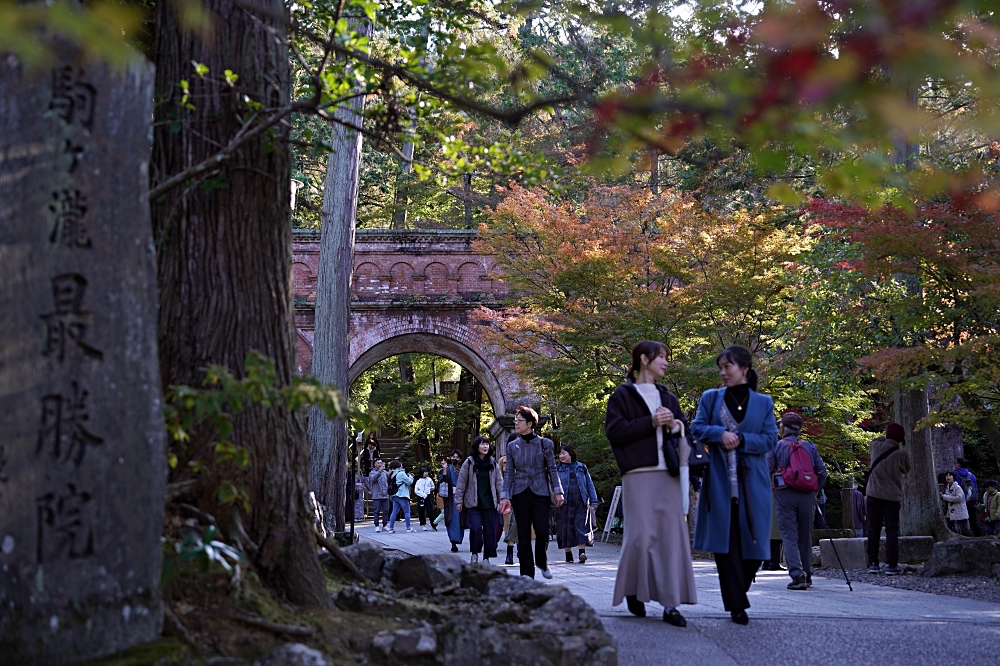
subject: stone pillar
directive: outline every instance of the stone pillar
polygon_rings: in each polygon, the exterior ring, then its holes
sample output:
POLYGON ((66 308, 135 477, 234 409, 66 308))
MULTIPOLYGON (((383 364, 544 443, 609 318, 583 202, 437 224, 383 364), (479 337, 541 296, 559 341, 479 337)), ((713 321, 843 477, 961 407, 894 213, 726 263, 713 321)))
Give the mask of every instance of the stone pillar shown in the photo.
POLYGON ((156 340, 157 303, 153 246, 147 196, 153 91, 153 67, 137 63, 118 74, 66 54, 44 71, 24 71, 12 56, 0 59, 0 548, 0 662, 55 665, 91 660, 159 637, 162 621, 160 582, 163 499, 167 470, 156 340))
POLYGON ((488 431, 495 444, 497 459, 506 455, 506 445, 513 433, 513 426, 514 414, 504 414, 496 417, 494 421, 488 427, 488 431))

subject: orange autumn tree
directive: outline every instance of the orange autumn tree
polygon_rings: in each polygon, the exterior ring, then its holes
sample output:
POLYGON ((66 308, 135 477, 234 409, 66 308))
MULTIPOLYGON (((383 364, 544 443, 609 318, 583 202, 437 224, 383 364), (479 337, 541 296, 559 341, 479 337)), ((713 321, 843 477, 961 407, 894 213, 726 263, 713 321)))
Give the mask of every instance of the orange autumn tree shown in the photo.
POLYGON ((594 187, 582 202, 559 201, 541 192, 513 186, 481 231, 481 249, 498 258, 498 268, 511 291, 513 306, 502 312, 483 310, 480 315, 491 322, 488 335, 517 359, 520 370, 546 398, 545 408, 562 416, 561 432, 576 444, 600 481, 611 482, 616 476, 602 428, 607 397, 624 377, 630 362, 630 348, 641 339, 660 340, 669 346, 671 366, 667 380, 686 408, 692 410, 702 390, 718 383, 713 359, 723 347, 739 342, 758 352, 770 347, 782 324, 782 303, 790 300, 795 271, 792 259, 807 246, 801 232, 779 230, 764 216, 719 216, 706 212, 694 199, 671 191, 660 195, 629 187, 594 187))

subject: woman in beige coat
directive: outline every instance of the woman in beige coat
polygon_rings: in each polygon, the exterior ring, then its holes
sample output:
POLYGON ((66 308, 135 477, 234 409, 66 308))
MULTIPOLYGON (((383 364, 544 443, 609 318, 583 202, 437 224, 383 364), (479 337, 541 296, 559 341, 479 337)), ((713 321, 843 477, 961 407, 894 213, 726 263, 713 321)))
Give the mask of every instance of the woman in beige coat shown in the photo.
POLYGON ((487 438, 480 436, 473 440, 471 454, 465 461, 460 469, 455 490, 455 499, 457 511, 464 512, 470 533, 471 562, 477 563, 481 549, 484 555, 484 562, 488 563, 497 556, 497 530, 499 523, 498 507, 502 488, 503 476, 493 455, 492 448, 487 438))
POLYGON ((969 516, 966 501, 966 495, 961 486, 957 483, 954 473, 949 471, 945 475, 945 490, 941 495, 942 500, 947 503, 947 519, 949 527, 952 531, 960 533, 965 536, 972 536, 969 524, 969 516))

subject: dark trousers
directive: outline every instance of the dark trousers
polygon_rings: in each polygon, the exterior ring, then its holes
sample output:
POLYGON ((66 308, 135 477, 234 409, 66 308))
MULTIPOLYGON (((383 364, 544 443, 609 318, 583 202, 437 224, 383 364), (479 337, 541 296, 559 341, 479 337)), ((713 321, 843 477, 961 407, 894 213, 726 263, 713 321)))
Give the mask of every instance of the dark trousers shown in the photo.
POLYGON ((741 539, 738 502, 734 499, 731 505, 731 515, 729 545, 729 553, 714 553, 725 610, 730 611, 742 610, 751 607, 746 594, 754 580, 756 572, 762 561, 742 559, 741 539))
POLYGON ((878 565, 879 561, 880 537, 882 528, 884 523, 886 534, 886 564, 891 567, 896 567, 898 563, 898 546, 900 502, 889 501, 873 497, 867 497, 866 502, 869 525, 868 530, 868 562, 878 565))
POLYGON ((425 498, 417 497, 417 507, 420 526, 425 526, 428 519, 433 520, 434 516, 434 503, 433 496, 431 495, 425 498))
POLYGON ((497 558, 497 535, 498 513, 496 508, 481 509, 474 507, 462 507, 467 515, 467 521, 470 532, 470 553, 478 554, 482 550, 485 558, 497 558))
POLYGON ((973 536, 978 537, 983 536, 982 530, 980 529, 979 522, 977 518, 978 514, 978 503, 970 502, 967 505, 969 516, 969 523, 973 536))
POLYGON ((511 501, 518 537, 517 550, 521 575, 534 578, 536 566, 543 570, 548 569, 546 549, 548 544, 550 507, 550 498, 546 495, 538 495, 529 489, 512 496, 511 501), (531 534, 533 526, 535 533, 534 558, 532 554, 531 534))

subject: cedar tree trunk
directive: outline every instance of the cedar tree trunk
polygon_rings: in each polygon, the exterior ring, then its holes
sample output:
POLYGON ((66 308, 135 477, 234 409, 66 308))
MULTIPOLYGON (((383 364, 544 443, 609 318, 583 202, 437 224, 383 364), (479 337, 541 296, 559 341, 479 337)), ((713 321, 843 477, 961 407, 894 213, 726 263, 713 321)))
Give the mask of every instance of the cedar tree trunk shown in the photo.
MULTIPOLYGON (((321 239, 317 281, 312 367, 313 374, 324 383, 332 384, 347 396, 349 389, 350 304, 354 257, 355 230, 361 153, 361 134, 336 122, 332 129, 331 143, 333 151, 329 157, 323 197, 321 239)), ((348 424, 342 418, 331 422, 317 407, 310 414, 308 429, 311 455, 310 485, 321 504, 327 507, 326 518, 336 532, 344 532, 346 503, 349 442, 348 424)), ((351 100, 349 107, 339 111, 340 118, 354 127, 361 127, 365 99, 359 96, 351 100)), ((371 28, 364 24, 358 32, 371 28)))
POLYGON ((936 541, 949 538, 951 534, 942 513, 935 470, 931 431, 928 427, 913 431, 917 423, 928 415, 928 402, 926 390, 901 390, 896 392, 894 399, 895 420, 903 427, 906 437, 906 447, 910 460, 911 471, 903 476, 903 496, 900 512, 900 535, 934 536, 936 541))
MULTIPOLYGON (((156 237, 159 291, 159 351, 164 385, 201 385, 207 364, 219 364, 241 374, 245 357, 254 349, 274 359, 279 383, 288 383, 293 377, 295 355, 291 279, 290 160, 283 128, 249 142, 207 178, 171 192, 150 204, 156 237)), ((288 103, 290 72, 284 28, 264 14, 255 16, 232 0, 201 0, 214 19, 204 35, 180 27, 176 2, 157 2, 156 39, 156 104, 153 152, 153 178, 160 181, 206 159, 227 143, 241 127, 240 115, 250 116, 244 96, 270 110, 288 103), (179 80, 190 81, 192 109, 182 107, 179 80), (207 65, 210 72, 202 79, 193 70, 192 60, 207 65), (233 87, 221 80, 226 68, 240 76, 233 87)), ((256 548, 247 553, 263 581, 295 603, 330 606, 317 553, 308 495, 309 454, 303 418, 282 408, 254 406, 235 416, 231 441, 250 450, 250 464, 245 470, 216 468, 203 477, 201 504, 226 526, 230 508, 217 503, 218 472, 228 473, 249 497, 250 512, 242 519, 256 548)), ((212 463, 212 433, 198 432, 181 458, 197 458, 212 463)), ((284 13, 281 0, 256 0, 260 6, 284 13)))

